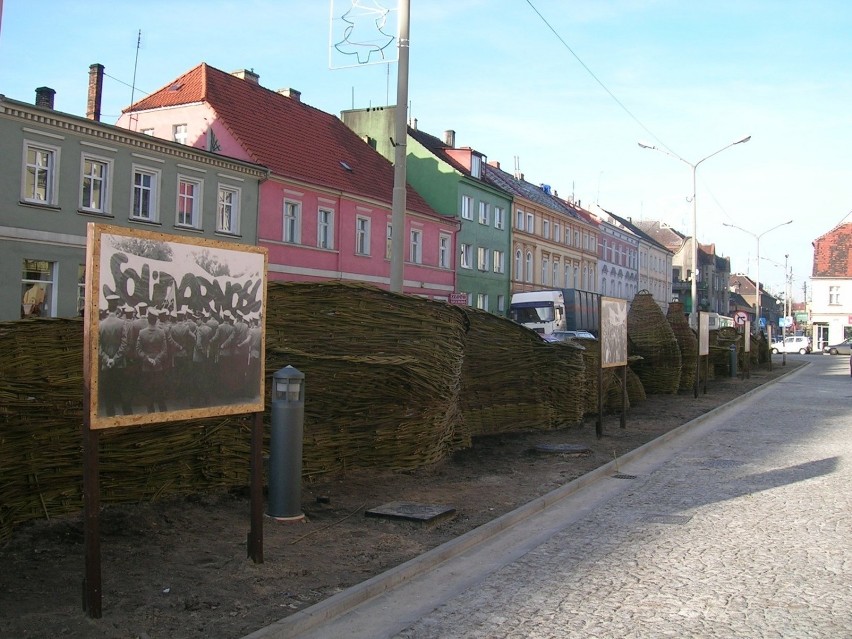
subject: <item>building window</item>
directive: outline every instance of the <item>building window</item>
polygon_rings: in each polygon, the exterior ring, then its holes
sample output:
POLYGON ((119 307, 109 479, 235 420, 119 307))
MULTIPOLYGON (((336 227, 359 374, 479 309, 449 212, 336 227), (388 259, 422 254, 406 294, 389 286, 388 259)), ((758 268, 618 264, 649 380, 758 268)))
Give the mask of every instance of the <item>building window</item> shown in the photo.
POLYGON ((472 249, 471 245, 462 243, 460 246, 460 267, 466 269, 472 269, 472 249))
POLYGON ((477 308, 483 310, 488 310, 488 295, 481 293, 477 295, 477 308))
POLYGON ((562 238, 561 232, 561 228, 559 223, 554 223, 554 227, 553 236, 554 241, 559 242, 562 238))
POLYGON ((359 216, 356 219, 356 254, 365 256, 370 254, 370 218, 359 216))
POLYGON ((173 126, 173 141, 182 144, 187 144, 188 140, 188 135, 187 124, 178 124, 173 126))
POLYGON ((218 191, 217 218, 217 231, 230 234, 238 234, 240 229, 240 189, 228 186, 220 185, 218 191))
POLYGON ((301 244, 301 203, 285 199, 284 204, 283 241, 287 243, 297 244, 301 244))
POLYGON ((496 273, 501 274, 505 272, 505 253, 500 250, 493 250, 492 252, 493 272, 496 273))
POLYGON ((201 228, 201 210, 202 190, 203 184, 200 180, 179 176, 178 181, 177 208, 177 225, 186 227, 201 228))
POLYGON ((552 271, 552 283, 554 287, 559 286, 559 278, 560 266, 558 261, 554 260, 552 271))
POLYGON ((478 270, 483 271, 488 271, 489 267, 489 252, 488 248, 480 247, 478 249, 478 270))
POLYGON ((332 249, 334 245, 333 242, 333 226, 334 214, 333 210, 320 208, 317 214, 317 244, 318 248, 327 249, 332 249))
POLYGON ((417 264, 422 264, 422 231, 415 229, 410 229, 410 262, 417 264))
POLYGON ((522 253, 520 249, 515 251, 514 270, 514 279, 519 282, 523 280, 522 261, 522 253))
POLYGON ((21 317, 39 316, 50 317, 55 315, 53 308, 55 263, 43 260, 24 259, 22 265, 21 304, 21 317))
POLYGON ((543 232, 543 237, 546 239, 550 239, 550 224, 549 220, 545 219, 544 218, 542 226, 543 232))
POLYGON ((545 286, 549 286, 549 258, 542 258, 541 267, 541 283, 545 286))
POLYGON ((479 223, 482 224, 487 225, 490 223, 489 216, 489 203, 481 201, 479 203, 479 223))
POLYGON ((462 219, 471 220, 473 219, 473 215, 472 211, 473 207, 473 199, 471 196, 463 195, 461 201, 461 215, 462 219))
POLYGON ((478 179, 481 178, 481 170, 482 158, 475 154, 471 154, 471 176, 478 179))
POLYGON ((159 218, 158 206, 159 202, 159 195, 160 171, 134 166, 133 171, 133 187, 130 218, 153 222, 157 222, 159 218))
POLYGON ((534 233, 534 215, 531 213, 527 213, 527 224, 526 231, 529 233, 534 233))
POLYGON ((81 192, 80 209, 90 212, 108 213, 109 190, 110 186, 109 182, 111 165, 111 161, 84 155, 81 161, 82 169, 81 192))
POLYGON ((439 235, 439 254, 438 256, 440 268, 450 268, 450 260, 451 240, 450 236, 443 234, 439 235))
POLYGON ((385 258, 389 260, 392 258, 393 249, 392 242, 393 234, 392 223, 388 222, 386 226, 386 251, 385 258))
POLYGON ((524 230, 525 226, 524 222, 525 218, 523 210, 516 210, 516 228, 519 230, 524 230))
POLYGON ((527 252, 526 256, 525 265, 525 281, 530 284, 533 280, 533 258, 531 252, 527 252))
POLYGON ((60 148, 43 145, 37 145, 24 141, 24 159, 22 193, 22 199, 27 202, 52 205, 57 205, 57 183, 60 148))
POLYGON ((497 311, 502 313, 505 312, 506 307, 505 306, 505 295, 498 295, 497 298, 497 311))
POLYGON ((505 212, 503 208, 495 206, 494 209, 494 227, 502 231, 505 227, 505 212))
POLYGON ((574 245, 578 248, 580 248, 580 234, 579 230, 575 230, 574 233, 574 245))
POLYGON ((829 286, 829 305, 840 305, 840 286, 829 286))

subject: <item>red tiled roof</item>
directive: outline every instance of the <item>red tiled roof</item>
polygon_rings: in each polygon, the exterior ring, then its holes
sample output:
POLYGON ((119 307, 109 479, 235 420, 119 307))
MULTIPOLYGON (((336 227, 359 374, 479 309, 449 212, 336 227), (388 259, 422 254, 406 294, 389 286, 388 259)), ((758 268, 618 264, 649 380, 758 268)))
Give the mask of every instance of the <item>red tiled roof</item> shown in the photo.
POLYGON ((813 270, 812 277, 852 278, 852 222, 839 226, 813 241, 814 251, 813 270))
MULTIPOLYGON (((215 110, 222 123, 240 143, 254 162, 264 165, 274 174, 388 203, 392 202, 394 171, 392 164, 360 138, 337 117, 256 84, 202 63, 159 90, 127 108, 123 112, 140 111, 205 102, 215 110)), ((438 215, 410 185, 407 189, 407 210, 438 215)))

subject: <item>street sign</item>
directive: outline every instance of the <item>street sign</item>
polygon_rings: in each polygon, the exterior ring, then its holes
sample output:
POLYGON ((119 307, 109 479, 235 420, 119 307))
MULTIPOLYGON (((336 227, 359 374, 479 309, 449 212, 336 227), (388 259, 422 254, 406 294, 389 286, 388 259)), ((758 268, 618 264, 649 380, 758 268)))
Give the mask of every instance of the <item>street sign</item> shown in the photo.
POLYGON ((468 298, 466 293, 451 293, 449 296, 449 303, 456 305, 467 305, 467 300, 468 298))
POLYGON ((733 316, 735 324, 741 326, 745 324, 748 318, 747 312, 741 311, 736 311, 733 316))
POLYGON ((761 329, 765 329, 766 327, 766 318, 764 317, 760 317, 759 320, 759 326, 761 329))

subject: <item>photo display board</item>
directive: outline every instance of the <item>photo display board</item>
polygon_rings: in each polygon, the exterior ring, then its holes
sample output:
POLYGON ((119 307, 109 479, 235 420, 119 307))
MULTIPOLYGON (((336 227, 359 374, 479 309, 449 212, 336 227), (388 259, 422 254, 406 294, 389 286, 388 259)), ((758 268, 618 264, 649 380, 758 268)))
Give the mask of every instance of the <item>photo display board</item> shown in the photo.
POLYGON ((601 297, 601 323, 600 327, 601 349, 601 368, 609 368, 627 365, 627 301, 623 299, 601 297))
POLYGON ((87 238, 84 368, 88 401, 88 427, 96 429, 264 411, 265 308, 267 252, 265 248, 89 223, 87 238))

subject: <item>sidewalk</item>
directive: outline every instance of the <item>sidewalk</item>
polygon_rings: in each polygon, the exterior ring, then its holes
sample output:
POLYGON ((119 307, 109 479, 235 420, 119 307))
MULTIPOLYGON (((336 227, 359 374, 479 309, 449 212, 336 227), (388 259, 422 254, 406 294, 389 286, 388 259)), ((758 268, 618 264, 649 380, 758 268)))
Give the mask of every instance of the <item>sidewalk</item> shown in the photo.
POLYGON ((841 636, 852 620, 852 597, 846 593, 850 525, 840 518, 850 505, 845 493, 850 469, 839 461, 850 445, 845 441, 849 378, 839 360, 813 360, 813 364, 685 426, 479 529, 308 609, 254 633, 245 638, 422 637, 759 636, 783 631, 784 636, 841 636), (797 590, 804 582, 811 588, 805 594, 797 590), (824 604, 835 601, 830 615, 824 604), (827 511, 813 513, 815 505, 827 511))

